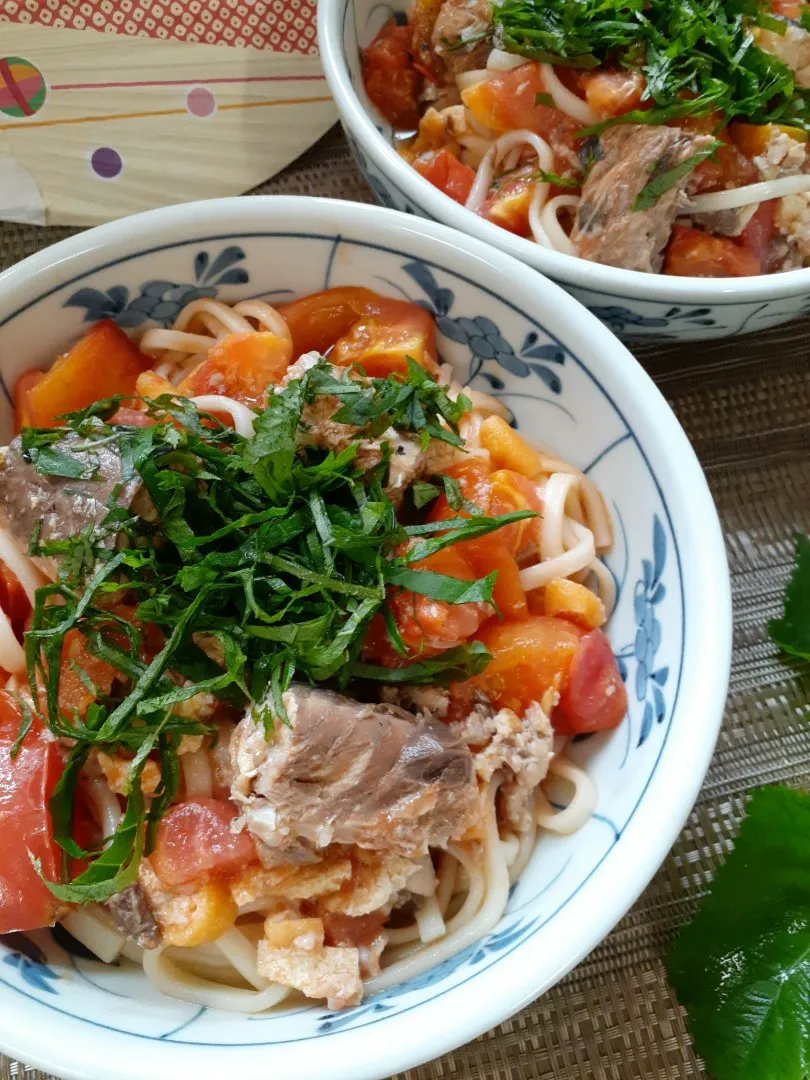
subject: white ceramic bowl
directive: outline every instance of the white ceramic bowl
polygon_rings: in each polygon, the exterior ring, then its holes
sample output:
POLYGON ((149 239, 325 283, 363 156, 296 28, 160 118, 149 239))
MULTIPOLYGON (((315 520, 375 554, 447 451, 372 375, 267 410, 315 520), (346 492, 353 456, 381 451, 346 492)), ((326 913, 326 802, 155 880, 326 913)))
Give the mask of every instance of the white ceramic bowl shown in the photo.
POLYGON ((751 332, 781 323, 798 316, 810 314, 810 268, 779 274, 737 279, 702 279, 645 274, 600 265, 548 250, 492 224, 445 196, 401 159, 394 147, 392 129, 365 95, 360 67, 360 49, 369 45, 382 25, 393 15, 405 14, 412 0, 318 0, 319 49, 324 70, 356 161, 378 201, 389 207, 439 221, 512 254, 562 285, 619 335, 627 339, 706 340, 751 332))
MULTIPOLYGON (((505 399, 523 432, 548 442, 600 484, 616 522, 616 545, 608 560, 619 587, 618 607, 608 630, 629 682, 630 714, 616 731, 582 741, 573 749, 599 785, 598 813, 576 836, 543 837, 496 930, 478 944, 415 980, 368 999, 355 1010, 334 1014, 316 1006, 258 1018, 206 1011, 159 996, 134 968, 108 968, 65 949, 65 938, 47 931, 0 945, 0 1049, 51 1072, 95 1080, 159 1080, 281 1077, 285 1080, 370 1080, 406 1069, 475 1037, 541 994, 594 947, 635 900, 665 856, 692 806, 712 753, 725 700, 730 656, 730 595, 725 553, 715 510, 694 453, 665 401, 641 367, 603 326, 563 291, 509 256, 439 225, 372 207, 303 198, 244 198, 186 205, 145 213, 94 229, 47 249, 0 276, 0 365, 5 393, 24 367, 44 364, 78 336, 90 320, 107 316, 128 328, 172 320, 182 304, 195 296, 284 298, 342 284, 361 285, 420 302, 437 315, 442 352, 464 379, 505 399)), ((7 439, 12 410, 0 400, 0 421, 7 439)))

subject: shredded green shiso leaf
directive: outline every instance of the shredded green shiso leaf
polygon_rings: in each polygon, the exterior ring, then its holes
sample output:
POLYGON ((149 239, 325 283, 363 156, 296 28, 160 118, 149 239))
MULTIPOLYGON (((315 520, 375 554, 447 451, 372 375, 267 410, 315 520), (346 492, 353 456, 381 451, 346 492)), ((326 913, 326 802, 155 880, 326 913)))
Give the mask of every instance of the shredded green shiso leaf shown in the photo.
POLYGON ((589 70, 601 66, 639 70, 646 78, 645 99, 650 107, 586 128, 584 133, 597 133, 613 123, 661 124, 685 117, 721 113, 726 121, 741 116, 755 123, 782 122, 810 129, 810 92, 796 85, 793 73, 787 65, 758 46, 754 32, 757 27, 784 35, 789 24, 757 0, 531 0, 504 0, 504 4, 493 6, 494 43, 505 50, 544 62, 589 70))
POLYGON ((267 407, 255 417, 255 438, 247 440, 182 398, 163 397, 147 404, 153 426, 135 427, 110 423, 119 403, 115 398, 66 417, 62 428, 23 431, 23 450, 39 473, 68 478, 86 475, 94 446, 113 446, 122 459, 123 482, 138 479, 155 512, 141 516, 118 505, 113 491, 105 521, 65 541, 32 542, 30 552, 59 559, 60 580, 38 590, 25 647, 30 690, 53 734, 73 740, 68 763, 51 802, 55 835, 67 858, 93 858, 77 879, 48 885, 65 902, 103 901, 135 879, 142 851, 150 849, 156 825, 176 794, 179 774, 177 744, 181 736, 205 734, 211 729, 184 714, 182 703, 205 692, 241 708, 269 699, 274 703, 259 716, 268 730, 285 717, 282 695, 293 678, 344 686, 352 679, 442 684, 481 672, 491 657, 478 641, 429 657, 406 657, 397 669, 361 662, 360 653, 372 618, 381 612, 395 650, 404 651, 386 602, 386 586, 396 586, 451 603, 491 603, 495 574, 469 582, 410 565, 456 542, 480 536, 533 514, 527 511, 490 518, 466 506, 456 483, 446 478, 421 485, 415 503, 423 505, 444 489, 453 510, 471 514, 435 524, 403 525, 385 491, 390 449, 383 437, 381 462, 369 470, 358 466, 359 439, 378 439, 391 428, 419 439, 425 448, 432 438, 461 446, 457 425, 470 403, 461 396, 457 401, 412 361, 406 378, 368 379, 336 374, 324 360, 269 398, 267 407), (72 839, 73 803, 81 767, 93 747, 132 753, 126 810, 118 830, 102 852, 83 852, 72 839), (86 649, 120 673, 112 695, 99 695, 85 715, 66 715, 59 701, 63 641, 73 629, 82 633, 86 649), (341 406, 331 420, 357 427, 357 438, 338 454, 301 445, 304 408, 321 394, 337 398, 341 406), (141 794, 140 774, 150 754, 160 762, 161 783, 148 809, 141 794), (161 629, 163 646, 151 659, 144 659, 144 623, 161 629), (135 598, 134 623, 114 611, 117 594, 135 598), (82 461, 70 452, 80 446, 82 461))

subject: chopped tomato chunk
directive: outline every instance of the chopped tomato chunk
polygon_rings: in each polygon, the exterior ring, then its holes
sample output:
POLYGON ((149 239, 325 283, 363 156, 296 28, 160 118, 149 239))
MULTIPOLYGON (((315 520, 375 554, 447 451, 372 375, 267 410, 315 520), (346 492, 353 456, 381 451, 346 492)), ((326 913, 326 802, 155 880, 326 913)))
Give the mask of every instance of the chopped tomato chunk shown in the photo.
POLYGON ((144 355, 112 320, 103 320, 95 325, 61 358, 19 398, 18 417, 33 427, 56 427, 58 415, 82 409, 100 399, 119 395, 134 395, 138 374, 150 367, 150 358, 144 355))
POLYGON ((587 103, 598 117, 603 118, 615 117, 643 107, 642 96, 646 87, 646 80, 641 72, 629 70, 612 70, 606 69, 584 74, 581 79, 587 103))
POLYGON ((98 697, 110 693, 114 679, 119 674, 114 667, 90 652, 86 646, 86 640, 79 630, 71 629, 65 636, 62 647, 62 662, 60 674, 58 698, 60 709, 72 716, 75 710, 82 717, 98 697), (91 692, 90 686, 95 688, 96 693, 91 692))
POLYGON ((429 151, 416 158, 413 164, 414 169, 434 186, 461 204, 465 203, 470 193, 475 177, 474 170, 461 162, 445 147, 436 151, 429 151))
POLYGON ((761 203, 737 241, 739 245, 756 257, 759 263, 761 273, 770 272, 773 255, 773 242, 776 231, 775 218, 776 199, 761 203))
POLYGON ((534 193, 537 173, 536 164, 530 164, 505 174, 494 184, 479 211, 481 216, 517 235, 528 237, 530 232, 529 211, 534 193))
POLYGON ((483 689, 498 707, 506 707, 521 712, 533 701, 540 701, 547 690, 558 690, 563 684, 580 645, 581 632, 576 626, 560 619, 541 616, 531 616, 518 621, 504 621, 490 620, 477 635, 492 654, 493 659, 485 670, 472 681, 483 689))
POLYGON ((341 366, 360 365, 368 376, 384 377, 392 373, 406 374, 408 357, 432 374, 438 374, 438 365, 436 361, 435 326, 432 316, 417 305, 402 301, 378 297, 375 306, 377 310, 356 321, 347 333, 336 342, 330 356, 332 362, 341 366))
MULTIPOLYGON (((429 656, 459 645, 475 635, 479 627, 492 611, 490 607, 477 603, 454 604, 429 598, 404 589, 391 594, 388 604, 404 644, 410 653, 429 656)), ((466 581, 473 581, 480 575, 475 571, 467 558, 460 553, 458 545, 454 545, 410 565, 410 569, 431 571, 466 581)), ((394 651, 381 617, 377 617, 370 628, 365 647, 365 656, 388 666, 396 666, 404 661, 394 651)))
POLYGON ((549 140, 553 149, 562 144, 572 147, 577 143, 576 134, 581 125, 556 108, 545 103, 547 93, 539 64, 531 62, 472 86, 462 91, 462 99, 477 121, 499 134, 516 129, 528 129, 549 140))
POLYGON ((141 427, 151 426, 157 423, 157 421, 144 412, 133 408, 121 406, 110 419, 108 423, 112 424, 141 427))
POLYGON ((62 770, 62 762, 57 743, 46 736, 40 723, 35 719, 15 758, 11 758, 11 750, 19 728, 21 714, 15 698, 0 690, 0 934, 34 929, 53 924, 59 906, 31 863, 31 855, 39 860, 43 875, 50 880, 58 880, 60 865, 59 850, 54 839, 48 802, 62 770))
POLYGON ((417 128, 419 121, 419 108, 418 99, 422 82, 422 76, 414 64, 411 54, 411 29, 407 26, 398 26, 392 19, 380 32, 375 40, 362 54, 363 79, 367 95, 383 116, 395 127, 405 129, 417 128))
POLYGON ((551 720, 555 731, 564 735, 573 735, 616 727, 624 717, 627 707, 627 694, 608 640, 602 631, 597 629, 585 635, 571 663, 562 687, 559 703, 552 713, 551 720))
POLYGON ((696 229, 675 225, 672 231, 672 237, 666 251, 664 267, 664 274, 700 277, 727 277, 752 276, 761 273, 760 260, 750 251, 727 238, 713 236, 696 229))
POLYGON ((167 886, 177 886, 217 877, 230 877, 257 860, 255 844, 247 832, 235 833, 231 831, 231 825, 238 815, 236 807, 228 801, 211 798, 196 798, 174 805, 161 820, 158 828, 155 849, 151 856, 152 866, 159 877, 167 886))
POLYGON ((223 395, 253 407, 261 407, 265 402, 267 388, 280 382, 290 363, 292 356, 292 347, 288 340, 266 331, 248 331, 230 334, 211 348, 205 359, 182 380, 177 389, 180 394, 192 397, 200 395, 223 395))
POLYGON ((31 606, 26 593, 15 574, 4 562, 0 559, 0 608, 4 612, 16 633, 20 636, 25 628, 24 624, 31 610, 31 606))
POLYGON ((44 378, 46 372, 36 369, 29 369, 21 374, 14 385, 13 395, 14 409, 15 433, 19 433, 22 428, 33 426, 28 400, 29 391, 44 378))

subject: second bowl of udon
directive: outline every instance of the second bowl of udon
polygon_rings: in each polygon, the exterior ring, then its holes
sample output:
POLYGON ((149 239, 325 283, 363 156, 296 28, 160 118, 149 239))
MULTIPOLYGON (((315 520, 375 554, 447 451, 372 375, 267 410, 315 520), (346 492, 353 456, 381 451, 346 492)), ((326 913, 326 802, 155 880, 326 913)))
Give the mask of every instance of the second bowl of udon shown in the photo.
MULTIPOLYGON (((395 19, 404 30, 406 20, 435 18, 438 7, 407 3, 379 4, 372 0, 319 0, 318 21, 320 54, 355 160, 380 204, 438 221, 509 253, 558 282, 620 336, 627 339, 711 340, 763 329, 807 313, 810 269, 791 269, 761 274, 752 269, 724 270, 720 264, 708 269, 669 270, 666 274, 628 269, 615 249, 637 246, 644 228, 628 220, 632 241, 605 230, 607 250, 594 261, 567 253, 573 248, 554 218, 531 226, 545 236, 543 243, 527 238, 523 225, 509 224, 510 214, 520 218, 523 211, 503 209, 504 227, 465 206, 466 190, 451 197, 418 172, 399 152, 408 143, 369 99, 364 83, 362 56, 384 26, 395 19), (721 276, 740 272, 754 276, 721 276)), ((561 168, 538 135, 509 129, 527 125, 527 109, 554 104, 534 65, 523 68, 532 74, 511 90, 517 101, 504 104, 504 146, 502 171, 508 167, 510 145, 514 156, 524 137, 534 143, 524 145, 526 169, 507 172, 497 180, 508 185, 511 175, 524 176, 561 168), (508 121, 510 116, 521 116, 522 122, 508 121)), ((455 4, 450 0, 435 29, 451 21, 461 29, 455 44, 446 37, 437 48, 453 60, 471 53, 469 63, 458 62, 460 87, 488 72, 471 70, 484 64, 492 27, 479 34, 481 20, 488 17, 488 5, 455 4)), ((793 230, 800 254, 780 264, 802 267, 806 227, 789 220, 801 211, 808 186, 801 167, 764 166, 763 177, 777 176, 776 185, 754 184, 767 207, 778 207, 778 195, 805 192, 784 200, 782 230, 793 230)), ((435 133, 419 137, 429 159, 431 146, 457 146, 454 112, 463 109, 452 77, 445 86, 432 87, 428 78, 421 108, 428 109, 434 100, 442 118, 435 133)), ((606 206, 600 204, 590 218, 600 231, 604 216, 611 214, 611 192, 635 184, 633 169, 618 168, 614 179, 605 177, 606 206)), ((555 94, 573 102, 574 118, 562 116, 563 121, 577 130, 598 118, 551 73, 555 94)), ((642 158, 644 129, 624 150, 617 140, 616 159, 642 158)), ((635 172, 643 185, 650 173, 666 171, 666 164, 640 161, 635 172)), ((514 74, 510 66, 526 58, 500 53, 503 68, 488 73, 497 77, 514 74)), ((472 142, 490 146, 495 133, 479 125, 469 132, 472 142)), ((576 183, 573 190, 558 188, 557 204, 577 204, 579 192, 576 183)), ((806 134, 792 129, 799 141, 790 144, 804 161, 806 134)), ((696 143, 679 175, 684 176, 702 150, 696 143)), ((403 80, 393 58, 389 85, 402 87, 403 80)), ((735 180, 733 186, 758 179, 756 168, 747 162, 748 180, 735 180)), ((435 183, 453 186, 453 174, 434 174, 435 183)), ((734 258, 734 240, 721 239, 734 258)), ((416 59, 417 68, 437 62, 416 59)), ((710 197, 729 199, 729 193, 710 197)))
MULTIPOLYGON (((684 824, 707 768, 722 715, 729 668, 730 610, 728 575, 718 520, 695 454, 660 392, 620 343, 570 296, 509 256, 436 224, 378 208, 297 198, 249 198, 173 207, 126 219, 71 238, 25 261, 0 277, 0 371, 7 398, 0 405, 5 442, 12 434, 11 390, 27 368, 45 369, 94 325, 121 345, 123 332, 151 352, 155 378, 179 381, 191 354, 212 356, 215 339, 263 328, 263 342, 284 332, 274 308, 292 318, 292 300, 328 289, 346 290, 384 319, 406 310, 414 326, 433 325, 450 397, 464 386, 479 411, 477 423, 464 429, 475 462, 511 430, 535 448, 527 470, 543 490, 546 558, 531 560, 530 577, 553 565, 555 578, 580 578, 610 611, 602 670, 617 671, 627 696, 627 712, 613 729, 551 745, 556 763, 522 832, 489 818, 465 842, 489 853, 479 865, 451 843, 444 863, 428 866, 382 956, 383 972, 346 1000, 332 993, 332 1005, 280 990, 256 968, 255 935, 232 935, 203 948, 185 972, 181 947, 143 954, 111 933, 101 941, 72 915, 53 929, 9 936, 0 943, 0 1046, 7 1053, 65 1077, 169 1080, 179 1074, 214 1080, 226 1071, 257 1080, 270 1071, 291 1080, 370 1080, 407 1069, 481 1034, 550 987, 600 941, 640 894, 684 824), (421 929, 409 926, 414 908, 426 915, 421 929), (418 897, 433 880, 431 907, 418 897)), ((230 420, 247 439, 260 428, 249 406, 231 407, 230 420)), ((223 408, 215 387, 195 387, 198 408, 223 408)), ((338 739, 347 707, 329 696, 338 739)), ((184 767, 186 791, 211 781, 184 767)), ((299 363, 298 373, 323 372, 312 354, 299 363)), ((80 478, 61 482, 73 507, 80 478)), ((310 834, 297 856, 311 857, 318 838, 310 834)), ((242 530, 277 510, 239 519, 242 530)), ((437 720, 424 720, 433 739, 443 740, 437 720)), ((42 517, 49 529, 59 494, 42 517)), ((295 948, 321 948, 303 934, 295 948)), ((164 426, 168 452, 178 436, 164 426)), ((46 472, 54 460, 34 457, 46 472)), ((357 966, 357 949, 343 957, 357 966)))

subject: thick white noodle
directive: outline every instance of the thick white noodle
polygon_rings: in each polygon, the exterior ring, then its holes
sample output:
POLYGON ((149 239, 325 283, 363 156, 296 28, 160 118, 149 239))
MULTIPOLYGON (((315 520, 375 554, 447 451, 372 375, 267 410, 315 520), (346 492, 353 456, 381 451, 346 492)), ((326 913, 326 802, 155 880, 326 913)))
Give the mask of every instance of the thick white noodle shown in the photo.
POLYGON ((207 749, 202 748, 194 752, 180 755, 185 786, 185 793, 187 798, 211 798, 213 794, 213 777, 207 749))
POLYGON ((503 856, 495 814, 495 795, 499 781, 495 778, 488 786, 484 801, 487 808, 484 875, 480 874, 467 859, 468 873, 472 874, 467 900, 458 913, 447 921, 447 935, 432 945, 422 947, 394 961, 377 976, 366 983, 367 993, 374 993, 390 987, 415 976, 453 956, 491 931, 503 914, 508 899, 509 875, 503 856), (478 910, 471 914, 468 907, 470 896, 481 893, 478 910), (477 878, 482 878, 481 887, 477 887, 477 878))
POLYGON ((532 816, 528 828, 519 835, 519 847, 514 859, 509 868, 510 885, 515 883, 525 870, 535 846, 537 830, 536 822, 532 816))
POLYGON ((257 990, 262 991, 268 988, 272 984, 266 978, 259 974, 257 967, 257 948, 237 927, 233 927, 215 941, 215 945, 239 974, 257 990))
POLYGON ((154 328, 147 330, 139 342, 139 349, 149 355, 155 355, 166 350, 176 350, 185 354, 192 353, 207 353, 217 339, 206 335, 188 333, 171 329, 154 328))
POLYGON ((553 249, 566 254, 577 255, 576 247, 560 224, 558 217, 559 210, 563 208, 576 208, 581 200, 578 196, 561 194, 546 202, 540 214, 540 220, 542 227, 553 249))
POLYGON ((475 69, 470 71, 462 72, 456 75, 456 83, 459 91, 462 91, 480 83, 489 80, 492 76, 491 70, 483 69, 475 69))
POLYGON ((257 300, 245 300, 237 303, 233 310, 244 316, 255 320, 261 329, 271 332, 283 341, 287 342, 291 359, 293 346, 292 336, 286 321, 275 308, 265 302, 257 300))
POLYGON ((529 62, 525 57, 513 54, 497 48, 495 48, 490 53, 487 60, 487 68, 491 71, 503 72, 512 70, 529 62))
POLYGON ((270 983, 264 990, 250 990, 222 985, 183 971, 166 956, 162 948, 144 951, 143 962, 144 972, 157 989, 168 996, 197 1005, 227 1011, 250 1014, 262 1012, 276 1005, 289 995, 290 989, 270 983))
POLYGON ((445 915, 456 886, 458 862, 449 852, 442 852, 440 856, 437 874, 438 884, 436 891, 437 901, 443 916, 445 915))
POLYGON ((220 332, 219 323, 226 333, 248 332, 253 329, 250 323, 239 313, 238 306, 232 307, 221 302, 206 298, 191 301, 179 313, 172 328, 177 331, 185 331, 197 315, 213 336, 219 336, 220 332), (213 316, 213 320, 204 316, 213 316))
POLYGON ((520 839, 515 833, 509 833, 501 838, 501 842, 504 860, 505 863, 510 870, 518 854, 520 846, 520 839))
POLYGON ((598 557, 589 564, 588 569, 596 578, 598 594, 603 604, 607 617, 609 618, 615 606, 616 598, 616 583, 613 575, 605 564, 598 557))
POLYGON ((89 780, 87 787, 88 793, 95 807, 97 820, 102 830, 102 839, 106 840, 114 834, 123 816, 117 796, 110 789, 105 779, 98 776, 89 780))
POLYGON ((433 894, 425 899, 417 909, 415 917, 420 939, 423 944, 429 944, 443 937, 446 932, 445 922, 437 901, 437 896, 433 894))
POLYGON ((574 787, 574 792, 567 806, 562 810, 558 811, 553 808, 540 788, 536 791, 535 797, 536 819, 538 826, 562 835, 568 835, 574 833, 588 821, 596 808, 598 797, 596 786, 585 771, 564 758, 556 757, 550 763, 548 773, 570 782, 574 787))
POLYGON ((573 119, 583 124, 595 124, 599 118, 585 101, 567 88, 561 81, 550 64, 541 64, 542 79, 554 102, 555 107, 573 119))
POLYGON ((246 438, 253 438, 255 414, 248 407, 232 398, 220 395, 201 395, 190 399, 199 408, 207 412, 224 413, 230 415, 234 423, 234 427, 238 434, 246 438))
POLYGON ((524 590, 529 591, 540 587, 555 579, 569 577, 590 565, 595 558, 595 548, 592 531, 574 521, 567 521, 566 525, 574 539, 575 543, 562 554, 528 567, 520 571, 520 580, 524 590))
POLYGON ((16 636, 9 620, 5 613, 0 608, 0 668, 9 674, 22 673, 26 668, 25 653, 16 636))
POLYGON ((682 209, 681 213, 704 213, 736 208, 789 195, 810 191, 810 174, 797 174, 721 191, 694 196, 688 200, 682 209))
MULTIPOLYGON (((553 153, 547 142, 535 133, 524 129, 520 129, 508 132, 496 139, 481 162, 465 206, 475 212, 481 208, 495 176, 495 170, 512 150, 527 146, 531 147, 535 152, 540 170, 548 172, 553 170, 553 153)), ((542 190, 543 198, 547 195, 549 184, 537 183, 534 194, 542 190)))
POLYGON ((569 494, 576 485, 578 479, 573 474, 555 473, 548 479, 543 492, 543 513, 540 532, 540 555, 543 560, 549 559, 562 555, 564 551, 563 527, 565 519, 565 507, 569 494))
POLYGON ((89 909, 77 908, 62 918, 61 923, 70 934, 79 941, 104 963, 114 963, 123 952, 124 938, 89 909))
POLYGON ((10 533, 4 528, 0 527, 0 558, 17 578, 24 591, 29 602, 33 608, 36 590, 46 583, 46 578, 26 554, 24 554, 10 533))

